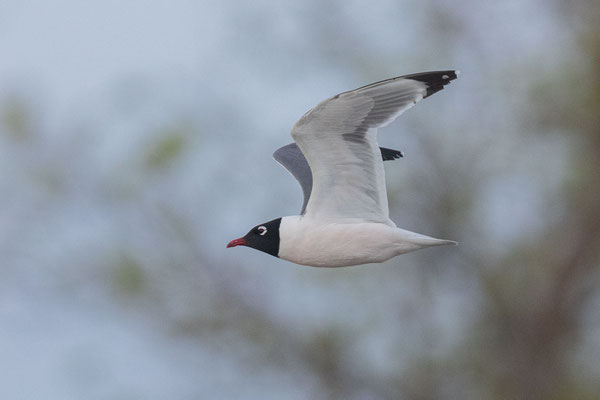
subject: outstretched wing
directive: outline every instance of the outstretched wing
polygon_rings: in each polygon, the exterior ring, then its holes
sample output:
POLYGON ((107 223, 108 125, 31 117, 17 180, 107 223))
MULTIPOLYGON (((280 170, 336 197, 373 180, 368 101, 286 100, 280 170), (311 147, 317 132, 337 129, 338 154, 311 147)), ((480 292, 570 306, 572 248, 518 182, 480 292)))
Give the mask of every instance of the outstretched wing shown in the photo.
MULTIPOLYGON (((306 208, 312 189, 312 174, 308 163, 296 143, 291 143, 276 150, 273 154, 273 158, 287 170, 299 183, 302 189, 303 195, 303 202, 301 214, 305 213, 306 208)), ((401 151, 385 148, 380 148, 382 159, 383 161, 394 160, 403 156, 401 151)))
POLYGON ((390 224, 385 181, 382 159, 377 140, 377 128, 388 124, 418 101, 440 90, 457 76, 457 72, 448 70, 415 74, 389 79, 339 94, 322 102, 303 116, 294 126, 291 133, 306 159, 312 172, 312 189, 305 211, 306 217, 334 220, 357 219, 390 224))

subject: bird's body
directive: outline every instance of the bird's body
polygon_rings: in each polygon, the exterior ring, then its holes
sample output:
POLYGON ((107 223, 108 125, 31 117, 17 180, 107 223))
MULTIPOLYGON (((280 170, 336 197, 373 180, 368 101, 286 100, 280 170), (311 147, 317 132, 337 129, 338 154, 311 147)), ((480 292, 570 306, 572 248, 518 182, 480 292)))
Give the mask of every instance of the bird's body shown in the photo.
POLYGON ((455 243, 436 239, 398 228, 393 225, 381 223, 346 220, 342 221, 317 221, 313 219, 301 216, 290 216, 281 218, 279 257, 298 264, 319 267, 336 267, 349 266, 370 263, 380 263, 398 255, 429 246, 455 243))
POLYGON ((274 153, 274 158, 296 178, 302 187, 304 198, 301 215, 279 218, 254 227, 245 237, 229 242, 228 247, 245 245, 298 264, 322 267, 337 267, 382 262, 401 254, 426 247, 456 243, 451 241, 437 239, 398 228, 389 218, 383 161, 401 157, 402 153, 396 150, 380 148, 377 141, 377 128, 385 126, 418 101, 440 90, 458 75, 456 71, 439 71, 409 75, 390 79, 339 94, 320 103, 299 119, 291 130, 295 143, 282 147, 274 153))

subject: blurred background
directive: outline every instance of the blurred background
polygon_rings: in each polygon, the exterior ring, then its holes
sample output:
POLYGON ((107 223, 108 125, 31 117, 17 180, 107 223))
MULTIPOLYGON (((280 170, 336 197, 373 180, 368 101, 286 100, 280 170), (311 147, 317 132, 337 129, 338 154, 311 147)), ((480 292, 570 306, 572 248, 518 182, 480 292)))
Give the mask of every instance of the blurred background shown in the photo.
POLYGON ((13 1, 0 1, 0 399, 190 399, 213 398, 268 399, 598 399, 600 394, 600 6, 597 1, 380 1, 309 0, 293 3, 258 1, 13 1), (292 141, 288 131, 304 112, 331 95, 389 77, 423 71, 455 68, 463 73, 448 88, 416 106, 380 132, 380 145, 403 150, 405 158, 386 164, 391 217, 399 227, 460 242, 460 246, 417 251, 381 264, 329 270, 298 266, 246 248, 225 249, 226 243, 262 221, 299 212, 301 189, 271 158, 272 151, 292 141))

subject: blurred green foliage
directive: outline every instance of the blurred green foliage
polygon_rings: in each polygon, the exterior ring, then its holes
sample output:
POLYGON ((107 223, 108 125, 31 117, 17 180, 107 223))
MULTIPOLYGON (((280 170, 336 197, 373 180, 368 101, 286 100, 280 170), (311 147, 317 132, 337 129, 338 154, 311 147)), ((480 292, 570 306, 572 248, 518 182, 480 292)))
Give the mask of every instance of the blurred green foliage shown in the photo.
POLYGON ((16 96, 8 96, 2 103, 0 121, 6 132, 12 140, 21 141, 28 139, 33 133, 31 126, 32 119, 26 101, 16 96))
POLYGON ((158 139, 152 145, 145 158, 145 166, 150 169, 155 169, 164 167, 180 156, 184 149, 186 144, 186 132, 182 129, 169 129, 162 132, 158 139))
POLYGON ((121 254, 111 271, 111 279, 116 290, 120 293, 127 295, 136 295, 141 293, 144 288, 145 280, 145 273, 143 267, 132 257, 125 254, 121 254))

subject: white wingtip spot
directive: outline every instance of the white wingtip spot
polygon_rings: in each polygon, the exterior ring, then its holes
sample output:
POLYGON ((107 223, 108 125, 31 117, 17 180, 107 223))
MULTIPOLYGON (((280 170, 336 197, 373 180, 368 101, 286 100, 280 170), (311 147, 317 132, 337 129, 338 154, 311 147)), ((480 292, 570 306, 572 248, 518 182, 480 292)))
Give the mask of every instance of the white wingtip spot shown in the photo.
POLYGON ((447 75, 442 75, 442 79, 447 79, 450 77, 447 75))

